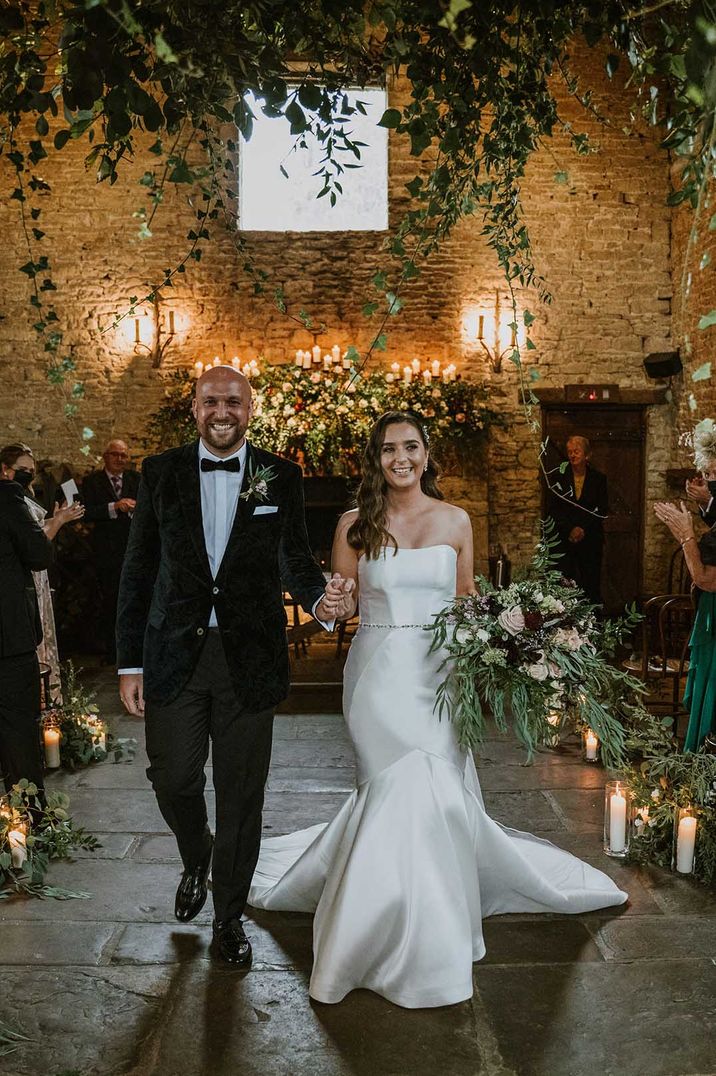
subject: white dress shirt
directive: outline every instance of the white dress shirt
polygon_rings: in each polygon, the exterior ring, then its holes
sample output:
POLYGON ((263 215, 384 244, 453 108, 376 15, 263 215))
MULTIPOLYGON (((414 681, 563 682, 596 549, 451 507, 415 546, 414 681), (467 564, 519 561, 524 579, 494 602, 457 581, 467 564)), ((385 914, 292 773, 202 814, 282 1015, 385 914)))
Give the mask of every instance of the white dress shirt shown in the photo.
MULTIPOLYGON (((216 578, 224 555, 236 514, 246 466, 247 447, 246 440, 238 451, 227 457, 216 457, 200 439, 198 456, 200 469, 202 458, 221 463, 237 458, 240 463, 240 472, 231 472, 224 470, 200 471, 200 485, 202 518, 205 544, 212 576, 216 578)), ((215 609, 212 608, 209 621, 209 627, 218 627, 215 609)))

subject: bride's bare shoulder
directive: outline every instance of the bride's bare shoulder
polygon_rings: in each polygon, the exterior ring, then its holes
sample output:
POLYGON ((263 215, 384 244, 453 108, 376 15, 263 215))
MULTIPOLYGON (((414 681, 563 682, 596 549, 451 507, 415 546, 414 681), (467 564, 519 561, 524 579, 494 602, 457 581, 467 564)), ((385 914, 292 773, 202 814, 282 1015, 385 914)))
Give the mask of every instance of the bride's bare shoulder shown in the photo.
POLYGON ((351 526, 358 518, 358 509, 356 508, 347 511, 340 516, 336 528, 336 536, 344 537, 351 526))

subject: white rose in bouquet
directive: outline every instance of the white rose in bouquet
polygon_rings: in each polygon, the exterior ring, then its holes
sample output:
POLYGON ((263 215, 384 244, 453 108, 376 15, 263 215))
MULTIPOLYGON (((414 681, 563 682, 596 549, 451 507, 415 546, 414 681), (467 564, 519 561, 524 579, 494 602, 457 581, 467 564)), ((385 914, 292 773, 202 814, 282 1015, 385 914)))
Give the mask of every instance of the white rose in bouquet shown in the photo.
POLYGON ((554 613, 563 613, 565 609, 564 603, 551 595, 547 595, 538 599, 541 612, 556 614, 554 613))
POLYGON ((553 639, 554 645, 564 647, 572 651, 578 650, 583 644, 583 640, 575 628, 567 629, 559 628, 554 634, 553 639))
POLYGON ((480 628, 475 631, 475 636, 479 641, 487 643, 490 637, 489 633, 486 629, 480 628))
POLYGON ((542 682, 548 678, 549 674, 549 669, 544 660, 530 665, 522 667, 530 677, 540 682, 542 682))
POLYGON ((460 627, 455 632, 454 638, 456 643, 463 646, 470 642, 474 638, 472 630, 465 627, 460 627))
POLYGON ((502 611, 497 618, 500 626, 512 636, 516 636, 524 630, 525 625, 524 614, 519 606, 514 606, 502 611))

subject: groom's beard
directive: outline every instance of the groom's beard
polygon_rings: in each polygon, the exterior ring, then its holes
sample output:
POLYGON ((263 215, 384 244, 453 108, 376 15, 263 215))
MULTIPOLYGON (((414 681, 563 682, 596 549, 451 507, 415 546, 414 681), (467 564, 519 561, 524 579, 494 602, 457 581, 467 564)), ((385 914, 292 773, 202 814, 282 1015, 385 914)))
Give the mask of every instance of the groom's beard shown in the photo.
POLYGON ((232 451, 240 447, 246 432, 246 428, 236 424, 224 429, 214 429, 211 423, 207 423, 199 432, 203 440, 208 447, 223 452, 232 451))

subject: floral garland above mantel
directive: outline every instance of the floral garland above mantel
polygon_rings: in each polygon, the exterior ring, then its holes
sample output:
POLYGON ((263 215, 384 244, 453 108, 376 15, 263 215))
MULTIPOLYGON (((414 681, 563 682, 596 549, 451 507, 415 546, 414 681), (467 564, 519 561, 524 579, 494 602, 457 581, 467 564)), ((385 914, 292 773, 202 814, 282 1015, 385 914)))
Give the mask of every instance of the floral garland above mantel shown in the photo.
MULTIPOLYGON (((439 461, 451 469, 461 469, 465 458, 485 440, 488 426, 502 422, 501 414, 489 406, 489 391, 485 383, 462 378, 451 365, 446 367, 447 375, 425 377, 418 361, 399 364, 400 376, 396 377, 394 369, 357 373, 342 364, 272 365, 257 360, 236 366, 249 375, 254 393, 254 413, 249 434, 254 444, 298 461, 308 475, 351 475, 359 472, 362 452, 373 424, 385 410, 410 410, 422 418, 431 438, 431 448, 439 461)), ((150 419, 147 440, 148 446, 159 450, 190 441, 196 436, 191 407, 195 378, 187 371, 176 371, 170 378, 165 391, 166 400, 150 419)))

